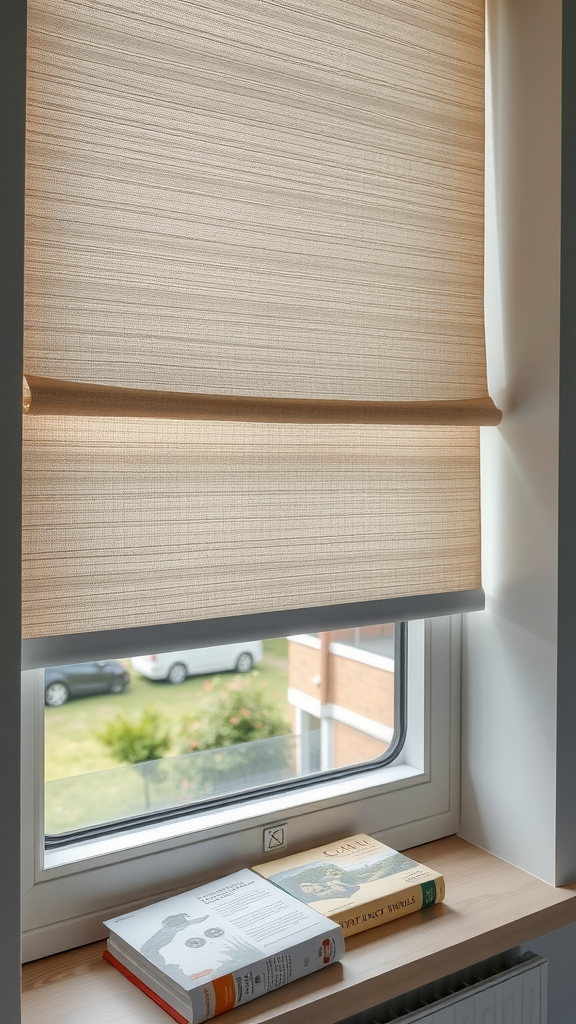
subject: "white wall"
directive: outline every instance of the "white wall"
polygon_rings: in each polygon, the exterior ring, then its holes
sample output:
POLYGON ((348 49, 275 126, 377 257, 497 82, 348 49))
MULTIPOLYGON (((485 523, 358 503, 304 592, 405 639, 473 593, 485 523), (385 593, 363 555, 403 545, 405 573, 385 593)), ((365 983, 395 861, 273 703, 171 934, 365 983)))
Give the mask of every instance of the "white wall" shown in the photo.
MULTIPOLYGON (((560 510, 558 491, 560 312, 562 308, 562 352, 571 351, 574 319, 560 293, 561 0, 488 0, 495 140, 488 180, 487 255, 487 336, 491 392, 507 415, 500 430, 485 431, 482 453, 485 611, 468 616, 464 644, 462 836, 554 884, 576 878, 576 783, 574 709, 570 698, 576 661, 570 654, 576 643, 576 615, 572 616, 574 554, 565 541, 575 532, 574 495, 566 494, 566 473, 571 481, 576 413, 574 367, 563 359, 562 445, 567 453, 561 461, 560 510)), ((549 962, 548 1017, 550 1024, 574 1024, 576 1017, 576 923, 532 940, 523 946, 543 955, 549 962)), ((570 290, 575 253, 566 250, 575 225, 571 220, 574 147, 567 138, 576 76, 564 57, 564 169, 562 189, 562 250, 564 290, 570 290)), ((576 29, 573 0, 564 0, 564 44, 567 54, 575 53, 576 29)))
POLYGON ((485 611, 468 616, 464 647, 462 836, 553 884, 576 876, 576 849, 563 853, 561 877, 556 874, 557 694, 558 378, 560 331, 560 205, 562 0, 488 0, 491 95, 489 99, 494 143, 489 150, 487 190, 487 338, 491 394, 506 414, 501 428, 484 431, 482 457, 485 611))

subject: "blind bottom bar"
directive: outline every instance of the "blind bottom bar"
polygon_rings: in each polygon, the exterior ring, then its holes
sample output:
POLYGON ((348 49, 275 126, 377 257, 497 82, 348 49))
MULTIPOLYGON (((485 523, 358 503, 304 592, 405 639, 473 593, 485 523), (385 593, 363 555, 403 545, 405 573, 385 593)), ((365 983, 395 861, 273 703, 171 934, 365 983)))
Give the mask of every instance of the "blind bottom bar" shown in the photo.
POLYGON ((220 644, 367 625, 417 619, 482 610, 486 601, 483 588, 470 590, 310 608, 174 623, 30 639, 22 640, 22 670, 98 660, 213 646, 220 644))

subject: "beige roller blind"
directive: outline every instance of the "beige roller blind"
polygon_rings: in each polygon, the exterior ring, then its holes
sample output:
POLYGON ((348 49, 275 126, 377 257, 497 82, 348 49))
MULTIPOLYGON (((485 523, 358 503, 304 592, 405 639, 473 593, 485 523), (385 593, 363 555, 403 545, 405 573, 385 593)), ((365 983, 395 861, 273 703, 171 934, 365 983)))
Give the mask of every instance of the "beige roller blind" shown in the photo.
POLYGON ((489 422, 496 416, 487 394, 483 326, 483 4, 477 0, 290 0, 157 0, 153 5, 134 0, 30 0, 26 244, 25 369, 31 382, 33 413, 25 417, 24 619, 27 638, 476 588, 479 584, 478 427, 445 424, 489 422))

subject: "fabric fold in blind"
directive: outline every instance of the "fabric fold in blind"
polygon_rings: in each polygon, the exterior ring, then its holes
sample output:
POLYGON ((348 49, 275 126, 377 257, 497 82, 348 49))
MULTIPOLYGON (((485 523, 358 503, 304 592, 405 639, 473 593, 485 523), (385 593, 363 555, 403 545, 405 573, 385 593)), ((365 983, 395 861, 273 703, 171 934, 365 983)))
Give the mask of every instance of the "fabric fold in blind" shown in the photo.
POLYGON ((153 391, 149 389, 121 388, 36 377, 29 374, 23 381, 23 412, 35 415, 125 417, 282 423, 341 423, 360 424, 405 423, 409 425, 484 425, 500 423, 501 414, 489 397, 476 399, 408 402, 388 402, 255 397, 153 391))
MULTIPOLYGON (((160 0, 151 7, 134 0, 92 0, 65 6, 55 0, 29 0, 25 372, 72 383, 155 392, 319 402, 471 402, 487 400, 483 326, 483 4, 477 0, 404 0, 291 2, 160 0)), ((210 423, 38 416, 25 419, 24 635, 37 636, 239 613, 478 587, 479 579, 477 430, 473 428, 210 423)))

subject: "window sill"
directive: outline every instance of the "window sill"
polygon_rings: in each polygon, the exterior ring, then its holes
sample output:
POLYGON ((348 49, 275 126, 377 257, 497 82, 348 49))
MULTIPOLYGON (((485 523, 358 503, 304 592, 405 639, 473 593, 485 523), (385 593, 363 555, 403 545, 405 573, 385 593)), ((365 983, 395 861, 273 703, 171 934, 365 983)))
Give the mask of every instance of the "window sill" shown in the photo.
MULTIPOLYGON (((447 896, 444 904, 348 939, 345 961, 226 1014, 226 1024, 262 1024, 268 1020, 282 1024, 333 1024, 343 1018, 548 931, 576 921, 576 884, 557 889, 457 838, 450 837, 414 849, 414 857, 445 873, 447 896)), ((23 1024, 101 1024, 167 1024, 168 1016, 101 959, 102 941, 24 965, 23 1024)))
MULTIPOLYGON (((207 830, 219 830, 221 834, 235 834, 240 827, 252 824, 265 825, 274 820, 279 821, 286 815, 286 793, 278 793, 214 809, 171 820, 165 823, 124 831, 97 839, 46 851, 44 855, 44 877, 58 877, 97 866, 102 857, 115 862, 132 859, 137 851, 145 854, 152 844, 156 851, 190 843, 191 837, 201 838, 207 830)), ((357 775, 310 784, 292 792, 290 800, 292 808, 301 808, 313 813, 322 802, 331 799, 344 803, 350 801, 355 802, 385 787, 390 791, 416 781, 425 781, 428 776, 421 770, 405 763, 400 758, 398 762, 357 775)))

